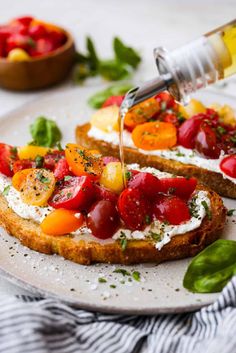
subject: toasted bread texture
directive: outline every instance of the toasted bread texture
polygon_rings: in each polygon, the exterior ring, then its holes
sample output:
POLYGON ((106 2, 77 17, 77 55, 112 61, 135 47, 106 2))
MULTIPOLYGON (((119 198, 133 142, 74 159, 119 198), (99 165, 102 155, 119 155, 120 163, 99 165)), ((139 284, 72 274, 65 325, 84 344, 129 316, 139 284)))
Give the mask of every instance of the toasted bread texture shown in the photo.
POLYGON ((104 243, 97 241, 90 241, 80 240, 79 237, 65 236, 52 236, 43 233, 39 225, 31 220, 23 219, 19 216, 10 208, 4 196, 0 196, 0 224, 8 233, 17 238, 24 245, 33 250, 47 254, 57 254, 63 256, 64 258, 80 264, 87 265, 94 263, 105 263, 132 264, 148 262, 153 262, 158 263, 169 260, 175 260, 193 256, 195 255, 218 238, 221 230, 225 224, 226 216, 226 210, 220 197, 214 192, 204 187, 198 186, 199 189, 207 190, 211 204, 212 218, 205 217, 200 227, 194 230, 181 235, 174 236, 169 243, 164 246, 160 251, 156 249, 152 242, 143 240, 129 240, 126 250, 122 251, 121 245, 119 241, 115 241, 111 243, 104 243))
MULTIPOLYGON (((221 174, 201 168, 202 167, 188 164, 184 164, 180 162, 163 158, 158 156, 146 155, 140 153, 137 149, 126 147, 124 148, 125 154, 125 163, 138 163, 141 167, 148 166, 156 168, 156 169, 174 174, 189 177, 194 176, 202 183, 214 190, 222 196, 232 198, 236 198, 236 184, 229 180, 224 178, 221 174)), ((100 150, 103 155, 112 155, 119 158, 119 146, 102 141, 88 136, 88 132, 92 126, 88 123, 77 127, 76 132, 76 142, 86 147, 100 150)))

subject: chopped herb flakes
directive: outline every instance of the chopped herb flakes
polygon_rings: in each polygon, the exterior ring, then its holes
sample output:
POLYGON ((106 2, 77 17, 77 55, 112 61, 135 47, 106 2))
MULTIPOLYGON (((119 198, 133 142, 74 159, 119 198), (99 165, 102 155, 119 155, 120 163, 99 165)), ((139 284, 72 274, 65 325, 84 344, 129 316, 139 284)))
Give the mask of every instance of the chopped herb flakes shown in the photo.
POLYGON ((177 152, 176 155, 178 157, 184 157, 186 155, 180 152, 177 152))
POLYGON ((111 288, 115 289, 116 287, 116 285, 112 284, 111 283, 110 288, 111 288))
POLYGON ((208 218, 210 221, 212 219, 212 215, 211 210, 210 210, 208 205, 205 200, 201 202, 201 203, 205 210, 208 218))
POLYGON ((73 176, 68 175, 64 177, 64 181, 69 181, 72 177, 73 176))
POLYGON ((39 156, 36 156, 35 160, 36 168, 40 168, 43 167, 44 159, 44 157, 37 155, 39 156))
POLYGON ((127 247, 128 243, 128 241, 124 232, 122 230, 120 233, 120 237, 119 239, 122 251, 125 251, 127 247))
POLYGON ((99 279, 98 277, 98 282, 101 283, 106 283, 107 281, 105 278, 101 277, 99 279))
POLYGON ((157 242, 161 241, 161 237, 162 238, 160 233, 156 233, 150 230, 148 234, 151 238, 153 240, 156 242, 157 242))
POLYGON ((10 185, 9 185, 5 187, 2 193, 3 196, 7 196, 10 190, 10 185))
POLYGON ((119 269, 116 269, 112 272, 115 273, 119 273, 123 275, 124 276, 131 276, 131 273, 125 269, 117 268, 119 269))
POLYGON ((149 215, 145 215, 145 224, 149 225, 151 222, 151 217, 149 215))
POLYGON ((125 177, 128 182, 131 178, 132 174, 130 171, 126 171, 125 173, 125 177))
POLYGON ((236 209, 229 209, 227 212, 227 216, 233 216, 235 211, 236 211, 236 209))
POLYGON ((140 272, 136 271, 135 270, 132 274, 133 279, 139 282, 140 280, 140 272))
POLYGON ((45 184, 49 184, 50 182, 49 178, 48 178, 44 176, 42 171, 38 171, 40 172, 37 172, 36 177, 41 183, 45 184))

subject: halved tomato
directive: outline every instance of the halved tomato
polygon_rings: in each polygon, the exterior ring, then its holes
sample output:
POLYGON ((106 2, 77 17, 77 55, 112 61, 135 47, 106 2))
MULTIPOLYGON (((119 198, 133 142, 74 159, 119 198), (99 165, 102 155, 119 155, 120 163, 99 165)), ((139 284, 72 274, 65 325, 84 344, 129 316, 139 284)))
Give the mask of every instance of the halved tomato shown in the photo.
POLYGON ((9 177, 11 177, 13 174, 13 164, 18 158, 17 153, 17 149, 12 146, 2 143, 0 143, 0 173, 1 173, 9 177))

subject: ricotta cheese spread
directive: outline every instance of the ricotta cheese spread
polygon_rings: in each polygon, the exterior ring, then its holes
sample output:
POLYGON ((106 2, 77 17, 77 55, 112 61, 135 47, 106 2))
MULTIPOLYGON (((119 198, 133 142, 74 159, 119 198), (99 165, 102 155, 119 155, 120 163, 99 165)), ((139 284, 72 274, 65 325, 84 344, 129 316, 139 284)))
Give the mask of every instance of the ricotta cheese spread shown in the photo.
MULTIPOLYGON (((179 225, 171 225, 155 220, 142 231, 133 231, 125 228, 119 229, 113 236, 112 238, 102 242, 109 242, 125 238, 128 240, 150 240, 155 243, 156 248, 159 250, 170 241, 173 236, 180 234, 182 234, 195 229, 200 226, 206 214, 206 210, 204 204, 210 208, 210 201, 205 191, 197 191, 190 200, 191 204, 191 208, 194 212, 190 220, 179 225)), ((53 209, 52 207, 41 207, 29 205, 22 201, 20 194, 11 184, 11 178, 9 178, 0 173, 0 193, 3 194, 7 201, 9 206, 16 214, 25 219, 32 220, 37 223, 41 223, 43 220, 53 209)), ((126 167, 128 168, 151 173, 159 178, 171 177, 171 174, 159 171, 154 168, 148 167, 140 168, 138 164, 131 164, 126 167)), ((100 239, 95 238, 87 227, 82 227, 72 234, 79 240, 94 241, 100 241, 100 239)))
MULTIPOLYGON (((185 148, 181 146, 176 147, 171 149, 165 150, 159 150, 147 151, 140 149, 138 149, 139 152, 146 155, 152 155, 180 162, 184 164, 189 164, 197 166, 207 170, 216 172, 221 174, 224 178, 229 180, 236 184, 236 179, 226 175, 220 168, 220 162, 225 156, 223 152, 218 159, 207 159, 200 156, 194 151, 190 149, 185 148)), ((88 133, 88 136, 110 143, 117 145, 119 145, 119 136, 118 132, 114 131, 108 133, 101 130, 93 126, 92 126, 88 133)), ((124 130, 123 135, 123 142, 126 147, 136 148, 132 140, 131 135, 127 130, 124 130)))

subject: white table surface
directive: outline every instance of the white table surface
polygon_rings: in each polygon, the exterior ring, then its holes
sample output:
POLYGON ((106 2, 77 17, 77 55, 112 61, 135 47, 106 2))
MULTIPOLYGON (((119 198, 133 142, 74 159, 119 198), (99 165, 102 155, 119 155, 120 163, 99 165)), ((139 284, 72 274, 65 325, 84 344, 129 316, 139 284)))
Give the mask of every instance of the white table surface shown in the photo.
MULTIPOLYGON (((235 18, 236 0, 201 0, 197 1, 185 0, 99 0, 19 0, 0 0, 0 24, 19 15, 31 14, 46 21, 53 22, 66 28, 73 34, 78 48, 84 49, 85 36, 89 35, 93 38, 102 57, 107 58, 111 55, 111 40, 116 35, 121 37, 124 41, 140 50, 143 58, 143 62, 135 78, 142 81, 154 77, 156 73, 152 52, 154 47, 162 45, 170 50, 189 41, 210 30, 235 18)), ((46 94, 67 89, 72 86, 71 80, 51 89, 34 93, 18 93, 0 90, 0 115, 10 111, 31 100, 46 94)), ((0 296, 27 293, 21 290, 0 277, 0 296)), ((236 79, 232 79, 225 91, 236 96, 236 79)), ((101 82, 98 80, 90 80, 87 84, 96 86, 101 82)), ((1 127, 0 129, 0 140, 1 138, 1 127)))

